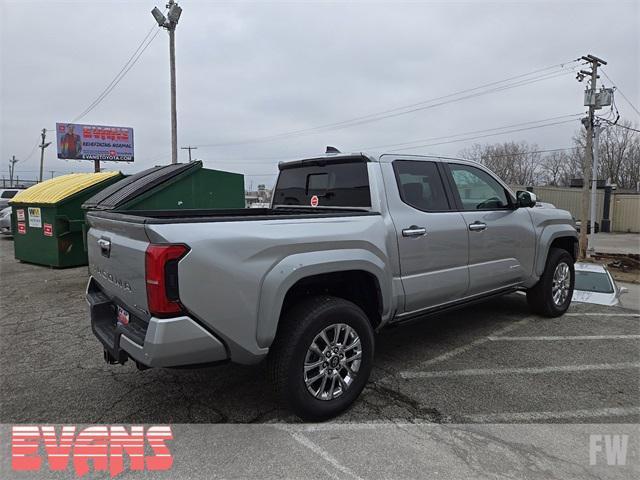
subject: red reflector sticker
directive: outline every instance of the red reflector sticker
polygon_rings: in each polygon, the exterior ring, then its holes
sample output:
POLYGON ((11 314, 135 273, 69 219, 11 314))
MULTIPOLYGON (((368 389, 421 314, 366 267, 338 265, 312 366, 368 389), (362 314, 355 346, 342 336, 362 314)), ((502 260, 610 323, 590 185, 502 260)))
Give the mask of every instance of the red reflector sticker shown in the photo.
POLYGON ((43 226, 43 232, 45 236, 49 236, 49 237, 53 236, 53 229, 51 224, 44 223, 43 226))
POLYGON ((317 207, 319 203, 319 200, 317 195, 313 195, 310 200, 310 203, 311 207, 317 207))
POLYGON ((26 224, 23 222, 18 222, 17 227, 18 233, 21 234, 26 234, 26 224))
POLYGON ((124 325, 128 325, 129 321, 129 312, 128 312, 124 309, 118 305, 117 310, 117 322, 124 325))

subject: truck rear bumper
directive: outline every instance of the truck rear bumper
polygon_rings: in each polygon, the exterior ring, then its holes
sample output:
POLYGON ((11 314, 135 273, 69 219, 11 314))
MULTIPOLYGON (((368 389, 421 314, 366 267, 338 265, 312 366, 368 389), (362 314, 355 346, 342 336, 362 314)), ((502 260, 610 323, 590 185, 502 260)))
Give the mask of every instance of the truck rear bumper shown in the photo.
POLYGON ((175 367, 205 364, 224 361, 228 359, 227 351, 223 343, 188 316, 163 319, 152 317, 147 321, 132 318, 128 326, 117 322, 116 304, 101 291, 95 280, 91 279, 88 286, 86 297, 89 304, 92 330, 102 344, 112 363, 124 363, 130 358, 146 367, 175 367))

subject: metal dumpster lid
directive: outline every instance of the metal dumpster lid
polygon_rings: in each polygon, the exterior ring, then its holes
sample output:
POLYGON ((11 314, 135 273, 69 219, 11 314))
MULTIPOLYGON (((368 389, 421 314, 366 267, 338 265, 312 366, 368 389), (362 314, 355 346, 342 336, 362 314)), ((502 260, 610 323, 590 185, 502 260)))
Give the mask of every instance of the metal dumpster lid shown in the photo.
POLYGON ((108 179, 122 174, 119 172, 101 172, 99 173, 78 173, 65 175, 44 181, 17 193, 9 202, 11 204, 41 204, 52 205, 60 202, 73 195, 108 179))
POLYGON ((111 185, 96 194, 83 203, 82 208, 87 209, 109 210, 114 209, 170 179, 191 169, 196 170, 202 167, 202 161, 195 161, 197 162, 172 164, 150 168, 127 177, 122 180, 111 185))

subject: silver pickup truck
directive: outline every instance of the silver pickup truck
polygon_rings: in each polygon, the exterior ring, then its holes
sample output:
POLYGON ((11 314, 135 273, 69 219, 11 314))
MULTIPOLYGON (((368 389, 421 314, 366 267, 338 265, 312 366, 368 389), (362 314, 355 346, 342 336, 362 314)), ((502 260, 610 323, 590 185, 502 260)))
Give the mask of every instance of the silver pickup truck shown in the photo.
POLYGON ((358 396, 368 380, 374 356, 374 334, 387 325, 413 320, 518 290, 525 291, 531 309, 544 316, 561 316, 569 306, 573 292, 577 236, 570 213, 554 208, 532 208, 537 201, 531 192, 514 192, 483 165, 455 159, 388 154, 377 156, 358 153, 330 155, 282 163, 270 209, 88 212, 88 246, 90 277, 87 292, 93 331, 103 345, 105 361, 116 364, 132 359, 139 368, 200 366, 226 361, 251 364, 267 359, 272 380, 283 403, 304 420, 325 420, 345 410, 358 396))

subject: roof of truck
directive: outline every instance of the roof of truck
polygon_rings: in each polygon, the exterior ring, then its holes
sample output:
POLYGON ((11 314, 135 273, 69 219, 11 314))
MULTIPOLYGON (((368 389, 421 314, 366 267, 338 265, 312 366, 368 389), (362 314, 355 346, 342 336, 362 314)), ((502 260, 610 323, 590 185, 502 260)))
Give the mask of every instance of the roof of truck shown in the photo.
POLYGON ((452 160, 474 164, 475 162, 453 157, 449 157, 438 155, 425 155, 403 154, 390 152, 386 153, 374 152, 353 152, 351 153, 329 153, 307 158, 283 161, 279 162, 280 169, 289 167, 300 164, 327 161, 339 161, 345 159, 354 159, 361 158, 365 161, 378 162, 383 162, 387 159, 382 158, 387 156, 389 162, 399 157, 419 161, 433 161, 452 160))

